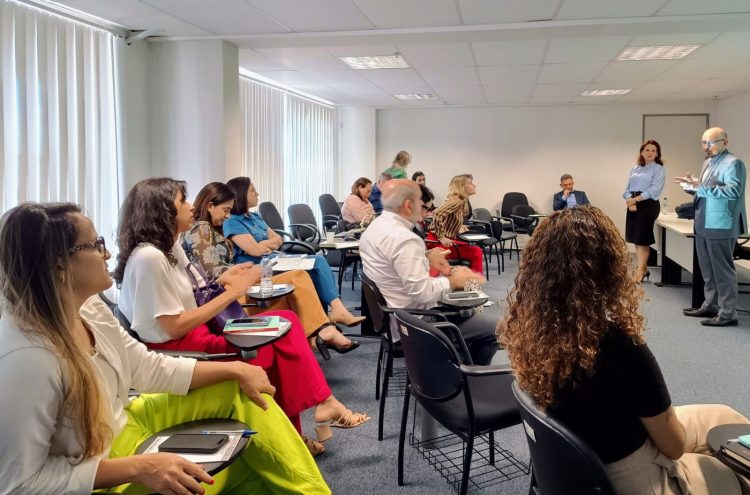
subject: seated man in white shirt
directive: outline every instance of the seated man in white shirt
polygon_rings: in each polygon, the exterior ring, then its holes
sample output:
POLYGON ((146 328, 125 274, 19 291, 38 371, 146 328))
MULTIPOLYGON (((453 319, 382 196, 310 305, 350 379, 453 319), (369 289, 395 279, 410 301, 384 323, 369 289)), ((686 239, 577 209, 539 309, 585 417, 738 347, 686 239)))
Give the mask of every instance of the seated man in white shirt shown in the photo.
MULTIPOLYGON (((383 213, 373 221, 362 235, 359 249, 365 274, 378 286, 389 307, 398 308, 430 309, 436 306, 441 298, 452 290, 463 289, 465 282, 472 279, 482 283, 484 278, 465 267, 458 267, 452 273, 445 257, 446 251, 439 248, 426 253, 424 241, 411 230, 414 224, 422 219, 423 207, 419 186, 413 181, 404 179, 387 181, 382 190, 383 213), (429 268, 436 268, 444 276, 430 277, 429 268)), ((497 318, 483 312, 466 318, 450 318, 460 327, 475 365, 488 365, 498 348, 494 330, 497 318)), ((397 335, 395 329, 391 327, 392 334, 397 335)))

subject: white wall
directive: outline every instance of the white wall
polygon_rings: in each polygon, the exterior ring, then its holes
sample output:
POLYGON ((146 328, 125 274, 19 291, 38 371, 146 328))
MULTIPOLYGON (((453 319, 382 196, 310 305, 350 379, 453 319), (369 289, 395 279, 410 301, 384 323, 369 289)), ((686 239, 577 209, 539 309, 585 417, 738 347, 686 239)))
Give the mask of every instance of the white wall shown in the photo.
MULTIPOLYGON (((718 105, 717 119, 713 119, 713 125, 724 128, 727 132, 729 140, 729 149, 745 162, 746 168, 750 168, 750 141, 748 137, 750 133, 750 93, 745 93, 721 101, 718 105)), ((750 191, 746 191, 746 209, 750 212, 750 191)), ((746 190, 748 186, 746 183, 746 190)))
POLYGON ((358 177, 365 177, 374 178, 376 173, 376 145, 377 117, 375 109, 364 107, 339 107, 337 111, 338 127, 338 165, 337 190, 334 194, 338 200, 342 200, 350 194, 352 184, 358 177))
MULTIPOLYGON (((377 151, 377 170, 386 168, 399 150, 404 149, 412 152, 413 160, 408 172, 419 170, 425 171, 428 185, 439 198, 445 198, 450 177, 460 173, 474 173, 477 195, 472 198, 472 206, 489 208, 494 213, 506 192, 519 191, 526 193, 531 204, 539 211, 550 212, 553 194, 559 190, 559 178, 564 173, 572 173, 576 182, 576 188, 585 191, 591 202, 609 214, 620 228, 624 229, 625 212, 621 198, 629 170, 635 162, 641 141, 643 114, 668 113, 711 113, 712 120, 717 106, 713 102, 676 104, 608 104, 579 106, 397 109, 378 110, 377 151)), ((662 154, 668 160, 669 150, 665 149, 662 154)))

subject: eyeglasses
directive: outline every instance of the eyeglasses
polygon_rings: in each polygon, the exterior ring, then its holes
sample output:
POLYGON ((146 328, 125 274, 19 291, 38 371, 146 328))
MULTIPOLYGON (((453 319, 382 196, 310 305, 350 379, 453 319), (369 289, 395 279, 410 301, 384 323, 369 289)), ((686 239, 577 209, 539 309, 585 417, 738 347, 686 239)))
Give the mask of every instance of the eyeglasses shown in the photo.
POLYGON ((107 250, 106 251, 105 239, 100 236, 95 241, 87 243, 83 243, 75 246, 69 250, 69 254, 72 254, 78 251, 88 249, 97 249, 100 254, 104 256, 107 250))
POLYGON ((703 147, 713 147, 716 143, 721 142, 727 140, 725 139, 719 139, 715 140, 703 140, 699 141, 699 144, 703 147))

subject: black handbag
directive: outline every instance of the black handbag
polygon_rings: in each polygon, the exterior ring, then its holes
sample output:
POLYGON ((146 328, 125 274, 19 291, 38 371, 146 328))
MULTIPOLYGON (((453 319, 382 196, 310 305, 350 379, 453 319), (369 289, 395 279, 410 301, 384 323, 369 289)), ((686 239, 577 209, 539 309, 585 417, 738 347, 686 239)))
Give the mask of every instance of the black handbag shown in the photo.
MULTIPOLYGON (((198 307, 204 305, 226 291, 217 281, 211 280, 199 266, 193 263, 186 265, 186 271, 191 281, 195 300, 198 307), (196 277, 196 272, 205 283, 201 284, 196 277)), ((206 322, 205 322, 210 332, 217 335, 223 335, 223 331, 227 321, 231 319, 242 318, 247 316, 240 303, 236 301, 232 301, 227 307, 206 322)))
POLYGON ((675 211, 677 214, 678 218, 694 219, 695 215, 694 204, 693 202, 684 203, 679 205, 675 207, 675 211))

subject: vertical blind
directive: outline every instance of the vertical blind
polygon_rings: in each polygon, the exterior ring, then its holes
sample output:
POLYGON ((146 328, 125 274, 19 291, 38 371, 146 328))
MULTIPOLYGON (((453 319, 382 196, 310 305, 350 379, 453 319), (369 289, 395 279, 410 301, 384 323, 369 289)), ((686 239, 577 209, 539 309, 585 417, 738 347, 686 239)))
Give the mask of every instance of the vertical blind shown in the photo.
POLYGON ((70 201, 81 205, 109 246, 113 246, 119 200, 118 191, 118 139, 115 82, 117 51, 121 46, 112 34, 11 0, 0 0, 0 152, 2 184, 0 188, 0 208, 5 211, 24 201, 70 201))
POLYGON ((291 204, 302 203, 309 204, 320 222, 318 198, 322 193, 333 193, 336 182, 335 169, 335 108, 319 103, 241 76, 240 81, 241 92, 240 101, 242 112, 241 124, 243 173, 252 179, 261 196, 260 201, 272 201, 286 218, 286 208, 291 204))

